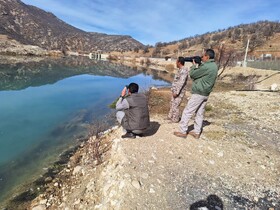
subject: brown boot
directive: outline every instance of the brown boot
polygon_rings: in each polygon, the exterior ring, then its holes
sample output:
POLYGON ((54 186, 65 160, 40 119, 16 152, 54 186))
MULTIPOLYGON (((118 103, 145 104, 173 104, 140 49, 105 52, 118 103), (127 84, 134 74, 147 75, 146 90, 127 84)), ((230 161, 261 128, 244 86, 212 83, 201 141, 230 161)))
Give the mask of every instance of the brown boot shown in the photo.
POLYGON ((185 138, 187 137, 187 134, 185 133, 183 133, 175 131, 173 134, 178 137, 185 138))
POLYGON ((190 135, 196 139, 199 139, 200 138, 200 134, 195 133, 194 131, 190 131, 189 133, 188 131, 188 135, 190 135))

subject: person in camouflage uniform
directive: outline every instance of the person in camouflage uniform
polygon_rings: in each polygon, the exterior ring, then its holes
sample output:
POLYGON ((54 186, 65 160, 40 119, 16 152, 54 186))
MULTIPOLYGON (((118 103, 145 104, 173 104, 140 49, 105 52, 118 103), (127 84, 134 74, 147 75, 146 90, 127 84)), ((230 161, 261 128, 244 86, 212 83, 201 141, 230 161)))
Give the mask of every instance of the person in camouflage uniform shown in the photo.
POLYGON ((177 62, 176 60, 176 65, 179 69, 177 73, 174 78, 174 80, 172 84, 171 91, 172 95, 170 105, 170 110, 168 115, 168 119, 176 123, 180 121, 180 116, 179 107, 182 101, 185 94, 187 85, 188 73, 189 69, 188 68, 184 66, 185 60, 184 62, 184 57, 178 57, 177 62))

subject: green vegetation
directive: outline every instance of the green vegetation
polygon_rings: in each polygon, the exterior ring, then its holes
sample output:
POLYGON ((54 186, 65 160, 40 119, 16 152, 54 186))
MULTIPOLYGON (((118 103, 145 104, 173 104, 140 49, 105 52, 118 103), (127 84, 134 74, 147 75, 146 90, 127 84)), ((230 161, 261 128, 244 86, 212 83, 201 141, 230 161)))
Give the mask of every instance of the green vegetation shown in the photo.
POLYGON ((205 108, 206 113, 207 112, 212 111, 212 107, 213 108, 211 105, 207 104, 205 108))
POLYGON ((119 98, 119 97, 115 99, 112 103, 108 105, 110 107, 108 108, 115 109, 116 109, 116 104, 119 98))

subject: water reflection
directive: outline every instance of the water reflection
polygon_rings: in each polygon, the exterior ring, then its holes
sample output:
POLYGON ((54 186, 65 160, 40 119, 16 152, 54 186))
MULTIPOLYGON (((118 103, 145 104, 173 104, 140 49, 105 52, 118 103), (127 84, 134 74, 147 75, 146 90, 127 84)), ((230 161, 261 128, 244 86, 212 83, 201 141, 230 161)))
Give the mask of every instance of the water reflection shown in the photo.
POLYGON ((15 189, 40 174, 49 163, 56 160, 58 154, 65 150, 68 146, 72 146, 87 136, 89 123, 94 119, 98 119, 112 111, 108 106, 118 96, 124 85, 133 81, 139 83, 141 87, 168 85, 166 81, 169 76, 165 73, 147 69, 143 75, 142 69, 129 67, 104 61, 97 61, 84 58, 65 58, 61 59, 45 59, 28 62, 13 62, 12 64, 4 63, 0 64, 0 156, 0 208, 2 199, 6 197, 11 189, 15 189))
POLYGON ((39 86, 47 84, 52 84, 62 79, 76 75, 84 74, 88 74, 104 76, 121 77, 125 78, 130 77, 139 73, 137 70, 120 64, 117 64, 106 61, 99 61, 93 60, 83 57, 66 57, 68 58, 52 59, 46 59, 38 61, 32 61, 27 63, 23 62, 11 64, 0 64, 0 90, 17 90, 24 89, 31 86, 39 86))

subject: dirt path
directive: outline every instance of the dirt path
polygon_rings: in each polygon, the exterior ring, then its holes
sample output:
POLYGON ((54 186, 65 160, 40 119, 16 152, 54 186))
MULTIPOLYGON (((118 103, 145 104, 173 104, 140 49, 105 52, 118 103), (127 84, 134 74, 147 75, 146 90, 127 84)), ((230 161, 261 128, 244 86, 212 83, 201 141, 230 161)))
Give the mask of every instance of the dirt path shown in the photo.
MULTIPOLYGON (((188 209, 192 205, 209 205, 214 205, 213 209, 280 209, 280 131, 279 127, 280 111, 280 98, 279 92, 243 92, 232 91, 228 92, 214 92, 210 97, 206 114, 203 133, 200 139, 196 140, 191 137, 184 139, 176 137, 171 133, 177 130, 178 125, 169 123, 164 120, 164 115, 152 115, 152 125, 145 137, 133 139, 121 139, 122 129, 117 128, 105 135, 102 145, 105 147, 112 144, 111 148, 103 157, 104 162, 97 166, 92 157, 92 146, 93 138, 74 155, 67 167, 60 173, 60 177, 54 179, 46 193, 38 197, 32 204, 33 210, 46 209, 105 209, 188 209)), ((165 95, 169 91, 157 90, 165 95)))

